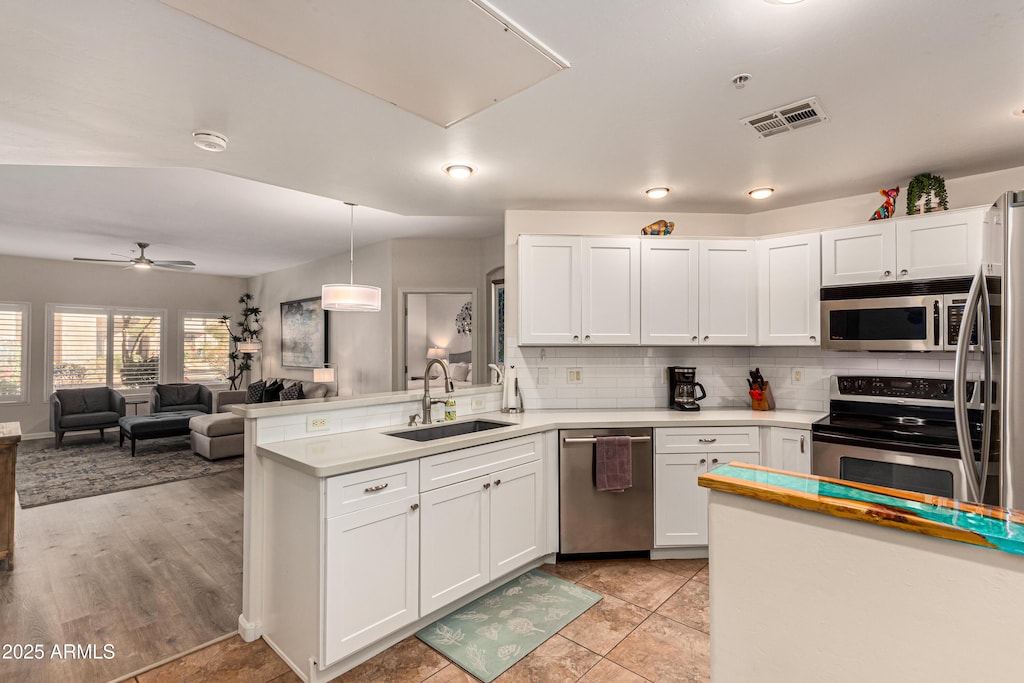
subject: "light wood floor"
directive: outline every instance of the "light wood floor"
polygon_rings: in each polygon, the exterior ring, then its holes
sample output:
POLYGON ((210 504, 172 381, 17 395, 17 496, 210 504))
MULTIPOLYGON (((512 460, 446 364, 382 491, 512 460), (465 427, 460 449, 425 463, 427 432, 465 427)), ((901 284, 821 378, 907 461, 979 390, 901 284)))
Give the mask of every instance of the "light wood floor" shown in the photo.
POLYGON ((101 683, 125 676, 236 630, 241 607, 242 531, 242 469, 211 476, 21 510, 16 515, 16 566, 12 572, 0 572, 0 644, 44 645, 43 660, 0 660, 1 681, 101 683), (72 659, 52 658, 53 646, 67 644, 95 645, 100 659, 72 659), (114 658, 102 659, 105 644, 113 645, 114 658))

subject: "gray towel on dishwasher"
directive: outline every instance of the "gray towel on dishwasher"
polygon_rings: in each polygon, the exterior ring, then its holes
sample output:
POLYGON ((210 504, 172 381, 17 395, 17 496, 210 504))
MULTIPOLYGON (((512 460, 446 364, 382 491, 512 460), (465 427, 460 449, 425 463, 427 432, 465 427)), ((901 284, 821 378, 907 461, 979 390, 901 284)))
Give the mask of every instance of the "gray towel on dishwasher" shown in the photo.
POLYGON ((622 492, 632 486, 632 461, 631 438, 627 436, 614 436, 610 437, 597 437, 595 473, 597 491, 602 492, 622 492))

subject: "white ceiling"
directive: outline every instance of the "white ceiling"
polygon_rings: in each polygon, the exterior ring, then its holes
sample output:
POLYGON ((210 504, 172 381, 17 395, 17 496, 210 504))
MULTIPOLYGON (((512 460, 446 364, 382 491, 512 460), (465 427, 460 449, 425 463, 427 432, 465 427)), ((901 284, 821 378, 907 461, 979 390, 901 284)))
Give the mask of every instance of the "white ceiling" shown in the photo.
MULTIPOLYGON (((348 213, 335 199, 358 203, 357 230, 361 242, 415 234, 496 234, 505 209, 666 210, 744 213, 875 191, 927 170, 949 177, 1023 165, 1024 119, 1010 114, 1024 107, 1024 4, 1017 0, 938 2, 926 0, 810 0, 788 7, 756 0, 493 0, 494 6, 573 65, 567 69, 446 129, 154 0, 36 0, 2 4, 0 17, 0 175, 0 252, 54 258, 125 253, 136 240, 153 242, 150 258, 195 260, 200 272, 249 275, 301 263, 345 248, 348 213), (831 118, 822 125, 760 141, 738 119, 814 95, 831 118), (213 155, 191 146, 192 129, 218 130, 230 139, 229 151, 213 155), (440 172, 450 162, 469 162, 479 169, 471 179, 457 183, 440 172), (754 204, 745 192, 760 184, 778 188, 775 198, 754 204), (670 197, 655 204, 640 193, 654 184, 673 187, 670 197), (734 90, 728 81, 742 71, 754 75, 746 89, 734 90)), ((326 0, 287 4, 288 11, 313 11, 326 0)), ((388 51, 388 35, 379 35, 381 53, 388 51)))

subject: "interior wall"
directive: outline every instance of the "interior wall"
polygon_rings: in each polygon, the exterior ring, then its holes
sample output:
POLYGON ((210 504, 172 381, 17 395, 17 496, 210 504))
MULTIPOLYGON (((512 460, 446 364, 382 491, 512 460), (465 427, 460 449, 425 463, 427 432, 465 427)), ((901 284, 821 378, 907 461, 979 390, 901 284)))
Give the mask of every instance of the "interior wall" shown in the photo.
POLYGON ((428 347, 427 338, 427 312, 426 295, 409 293, 406 300, 406 380, 413 376, 422 376, 425 368, 428 347))
POLYGON ((0 422, 20 421, 22 433, 29 436, 49 433, 49 410, 46 389, 46 304, 70 304, 164 309, 166 314, 162 335, 161 364, 162 377, 168 382, 182 381, 183 339, 181 331, 182 317, 185 312, 227 314, 238 320, 240 308, 236 300, 246 289, 246 279, 157 270, 141 271, 108 266, 0 255, 0 300, 30 303, 29 331, 28 402, 23 404, 0 404, 0 422))
MULTIPOLYGON (((328 312, 328 362, 336 364, 339 396, 391 391, 391 362, 392 344, 391 321, 393 310, 391 282, 391 242, 382 242, 356 249, 354 264, 354 278, 357 283, 382 287, 382 310, 378 313, 354 312, 328 312)), ((251 278, 248 283, 256 304, 263 309, 263 354, 256 358, 256 364, 262 363, 263 377, 283 377, 311 380, 313 368, 281 367, 281 332, 280 304, 285 301, 320 297, 322 284, 348 281, 349 253, 344 252, 301 265, 251 278)))

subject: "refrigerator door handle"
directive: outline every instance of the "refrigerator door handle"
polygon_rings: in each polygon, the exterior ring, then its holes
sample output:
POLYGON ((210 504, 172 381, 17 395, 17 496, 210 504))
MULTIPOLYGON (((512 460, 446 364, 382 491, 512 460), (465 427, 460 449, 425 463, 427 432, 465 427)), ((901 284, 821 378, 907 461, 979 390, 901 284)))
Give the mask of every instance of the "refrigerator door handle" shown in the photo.
POLYGON ((993 418, 993 394, 994 354, 991 315, 991 302, 986 281, 983 273, 980 269, 978 277, 982 283, 980 301, 981 319, 979 323, 979 342, 983 344, 984 361, 984 380, 979 389, 984 408, 983 412, 981 456, 982 460, 979 482, 979 502, 983 502, 990 464, 991 434, 993 418))
MULTIPOLYGON (((970 332, 977 317, 978 306, 981 296, 979 287, 985 288, 983 271, 980 267, 978 273, 973 281, 964 308, 956 351, 954 381, 954 412, 960 455, 964 465, 966 495, 969 502, 981 502, 981 493, 978 478, 978 471, 975 461, 969 426, 967 408, 966 377, 970 332)), ((988 387, 979 387, 980 391, 988 393, 988 387)))

